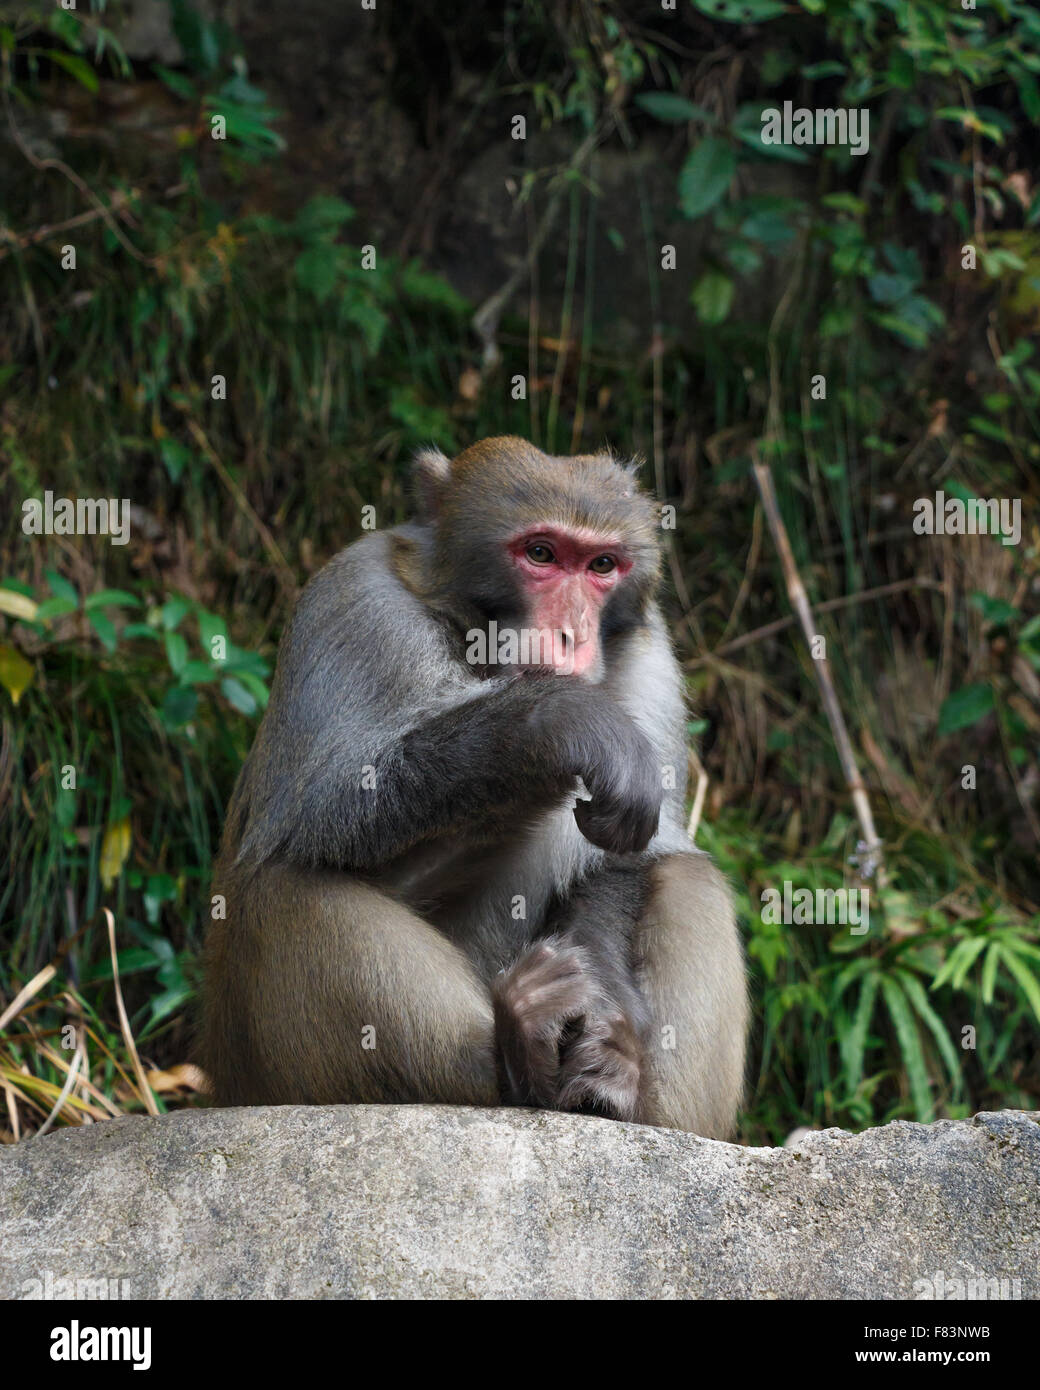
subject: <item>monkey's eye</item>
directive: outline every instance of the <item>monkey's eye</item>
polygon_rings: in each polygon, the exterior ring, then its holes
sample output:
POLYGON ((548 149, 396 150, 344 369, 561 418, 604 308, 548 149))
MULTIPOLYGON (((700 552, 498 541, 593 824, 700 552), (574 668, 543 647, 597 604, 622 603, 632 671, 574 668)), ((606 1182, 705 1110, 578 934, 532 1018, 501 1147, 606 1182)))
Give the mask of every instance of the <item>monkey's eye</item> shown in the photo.
POLYGON ((526 555, 533 562, 537 564, 548 564, 553 563, 555 557, 552 551, 547 545, 540 543, 533 543, 526 548, 526 555))
POLYGON ((595 573, 601 575, 605 575, 613 572, 616 567, 616 562, 612 556, 604 554, 596 558, 590 563, 589 568, 595 573))

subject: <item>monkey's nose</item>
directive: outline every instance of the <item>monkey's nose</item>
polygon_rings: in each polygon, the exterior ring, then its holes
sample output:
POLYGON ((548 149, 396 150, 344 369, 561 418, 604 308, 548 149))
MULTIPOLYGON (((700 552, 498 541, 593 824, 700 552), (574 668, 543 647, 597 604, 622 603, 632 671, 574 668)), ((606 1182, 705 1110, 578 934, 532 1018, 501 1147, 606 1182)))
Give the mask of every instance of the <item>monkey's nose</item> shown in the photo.
POLYGON ((552 662, 554 669, 560 672, 567 673, 572 670, 575 656, 575 643, 573 630, 558 628, 553 630, 552 655, 552 662))
POLYGON ((594 663, 597 649, 595 642, 591 640, 591 630, 587 628, 585 638, 575 634, 573 628, 554 630, 553 655, 553 667, 559 672, 565 674, 581 674, 594 663))

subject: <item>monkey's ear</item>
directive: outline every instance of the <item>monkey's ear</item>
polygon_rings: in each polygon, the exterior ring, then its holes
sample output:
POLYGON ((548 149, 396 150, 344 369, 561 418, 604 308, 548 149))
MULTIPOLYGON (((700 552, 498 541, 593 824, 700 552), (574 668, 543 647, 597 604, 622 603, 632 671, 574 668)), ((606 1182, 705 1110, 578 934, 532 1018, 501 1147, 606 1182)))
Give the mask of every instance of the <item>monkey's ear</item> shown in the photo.
POLYGON ((432 446, 419 449, 414 460, 414 479, 418 503, 425 518, 432 519, 437 514, 443 489, 449 479, 450 469, 450 461, 438 447, 432 446))

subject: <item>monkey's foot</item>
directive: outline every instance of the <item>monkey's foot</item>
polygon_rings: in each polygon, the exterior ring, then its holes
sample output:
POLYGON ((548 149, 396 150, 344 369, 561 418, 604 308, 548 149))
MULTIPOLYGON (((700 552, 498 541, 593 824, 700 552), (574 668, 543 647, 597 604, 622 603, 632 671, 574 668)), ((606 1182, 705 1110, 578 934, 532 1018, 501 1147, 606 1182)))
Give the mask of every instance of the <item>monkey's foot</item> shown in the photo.
POLYGON ((564 1045, 559 1075, 558 1108, 602 1115, 615 1119, 631 1121, 637 1118, 640 1087, 642 1052, 636 1032, 629 1020, 620 1011, 587 1014, 575 1035, 564 1045))
POLYGON ((597 998, 581 949, 544 941, 532 946, 515 964, 496 979, 492 990, 496 1033, 507 1097, 513 1103, 559 1108, 561 1046, 570 1026, 585 1016, 597 998))

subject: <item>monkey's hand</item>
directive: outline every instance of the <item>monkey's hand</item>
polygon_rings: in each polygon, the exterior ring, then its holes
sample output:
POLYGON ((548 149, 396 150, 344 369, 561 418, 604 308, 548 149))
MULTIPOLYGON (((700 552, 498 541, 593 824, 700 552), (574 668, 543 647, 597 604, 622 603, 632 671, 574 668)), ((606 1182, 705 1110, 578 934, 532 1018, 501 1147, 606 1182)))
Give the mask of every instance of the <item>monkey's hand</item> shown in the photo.
POLYGON ((664 787, 651 743, 633 721, 609 696, 599 695, 587 708, 575 751, 578 760, 573 770, 581 778, 592 799, 579 801, 573 810, 577 826, 589 841, 610 853, 642 852, 657 832, 664 787))
POLYGON ((507 1102, 597 1114, 628 1121, 636 1118, 639 1097, 642 1051, 635 1028, 623 1012, 604 997, 593 975, 589 959, 581 948, 562 946, 556 941, 541 941, 530 948, 493 986, 495 1025, 504 1096, 507 1102))
POLYGON ((548 940, 533 945, 514 965, 496 978, 492 988, 496 1038, 504 1099, 511 1104, 556 1108, 560 1077, 560 1049, 568 1026, 579 1023, 593 1003, 594 994, 583 951, 574 947, 563 948, 548 940))
POLYGON ((579 1028, 565 1040, 561 1053, 560 1080, 557 1104, 563 1110, 589 1112, 621 1120, 631 1121, 637 1119, 642 1061, 642 1048, 635 1029, 627 1017, 604 1000, 584 1017, 579 1028))
POLYGON ((607 851, 620 854, 643 851, 657 831, 664 785, 651 743, 621 706, 603 690, 571 678, 526 677, 524 686, 538 695, 522 729, 523 746, 543 773, 557 783, 557 789, 571 788, 579 777, 592 799, 579 802, 573 811, 580 831, 590 842, 607 851))

